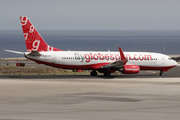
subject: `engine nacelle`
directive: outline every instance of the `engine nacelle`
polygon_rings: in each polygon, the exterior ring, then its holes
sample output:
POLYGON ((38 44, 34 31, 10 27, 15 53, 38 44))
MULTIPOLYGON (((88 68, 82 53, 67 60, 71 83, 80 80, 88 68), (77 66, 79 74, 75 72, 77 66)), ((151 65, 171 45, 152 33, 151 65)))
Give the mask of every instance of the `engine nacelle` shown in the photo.
POLYGON ((122 69, 120 70, 118 70, 124 74, 135 74, 139 73, 140 69, 138 65, 124 65, 122 69))

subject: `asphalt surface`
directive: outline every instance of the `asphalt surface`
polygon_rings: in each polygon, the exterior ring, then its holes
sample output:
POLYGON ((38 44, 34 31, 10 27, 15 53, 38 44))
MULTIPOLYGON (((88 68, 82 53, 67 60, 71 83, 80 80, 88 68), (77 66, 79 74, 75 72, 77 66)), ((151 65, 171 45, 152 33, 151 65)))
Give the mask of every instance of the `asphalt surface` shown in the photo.
POLYGON ((0 120, 93 120, 162 120, 178 120, 180 116, 180 67, 175 67, 169 71, 164 74, 164 76, 159 76, 159 72, 150 71, 144 72, 143 70, 140 74, 134 75, 117 75, 109 77, 100 76, 94 77, 86 75, 87 76, 69 75, 61 76, 57 75, 49 76, 12 76, 0 75, 0 120))

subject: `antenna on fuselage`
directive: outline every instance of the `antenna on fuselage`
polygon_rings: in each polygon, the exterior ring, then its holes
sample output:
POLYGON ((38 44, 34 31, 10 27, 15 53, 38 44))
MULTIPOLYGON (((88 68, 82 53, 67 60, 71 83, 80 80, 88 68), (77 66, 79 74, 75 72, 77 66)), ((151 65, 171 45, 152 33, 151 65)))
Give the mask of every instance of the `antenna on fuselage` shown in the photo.
POLYGON ((163 54, 165 54, 165 47, 163 47, 163 54))

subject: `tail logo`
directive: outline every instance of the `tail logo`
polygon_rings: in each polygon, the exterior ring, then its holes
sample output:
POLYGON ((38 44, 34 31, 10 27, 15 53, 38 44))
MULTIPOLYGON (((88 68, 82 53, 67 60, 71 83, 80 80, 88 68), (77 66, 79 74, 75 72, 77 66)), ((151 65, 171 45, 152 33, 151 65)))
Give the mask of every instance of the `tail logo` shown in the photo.
POLYGON ((27 17, 21 17, 21 23, 22 25, 26 25, 27 23, 27 19, 28 21, 27 17))
POLYGON ((38 52, 45 51, 63 51, 56 48, 54 48, 48 45, 43 39, 35 28, 27 17, 22 16, 21 15, 20 20, 22 27, 23 32, 26 45, 27 49, 28 52, 35 51, 40 51, 38 52))
POLYGON ((29 32, 32 33, 34 32, 34 26, 32 25, 31 24, 29 32))
POLYGON ((47 51, 53 51, 53 47, 52 47, 48 45, 47 51))
POLYGON ((39 47, 40 43, 40 40, 35 40, 32 45, 33 46, 32 50, 35 51, 37 51, 39 47))
POLYGON ((24 33, 24 38, 26 42, 28 35, 28 33, 24 33))

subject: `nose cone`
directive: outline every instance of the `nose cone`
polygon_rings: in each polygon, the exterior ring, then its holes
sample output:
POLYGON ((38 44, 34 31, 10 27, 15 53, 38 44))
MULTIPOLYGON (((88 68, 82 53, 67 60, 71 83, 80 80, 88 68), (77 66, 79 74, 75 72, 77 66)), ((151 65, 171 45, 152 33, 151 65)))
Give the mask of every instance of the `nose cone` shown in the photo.
POLYGON ((177 66, 177 62, 173 60, 173 65, 176 66, 177 66))

